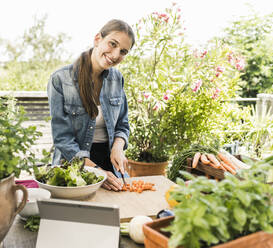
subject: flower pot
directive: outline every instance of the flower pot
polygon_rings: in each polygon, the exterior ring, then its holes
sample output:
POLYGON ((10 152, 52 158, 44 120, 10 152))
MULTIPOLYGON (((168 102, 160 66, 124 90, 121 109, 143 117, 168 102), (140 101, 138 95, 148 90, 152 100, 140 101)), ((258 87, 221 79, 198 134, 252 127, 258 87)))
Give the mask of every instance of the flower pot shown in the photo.
POLYGON ((128 165, 127 170, 129 174, 131 177, 142 176, 161 175, 165 175, 165 170, 168 164, 168 161, 162 162, 149 162, 151 163, 143 162, 139 162, 131 160, 128 160, 128 165))
MULTIPOLYGON (((146 223, 143 226, 143 230, 145 238, 144 240, 145 248, 168 248, 168 243, 170 234, 161 231, 160 228, 167 227, 174 218, 173 216, 169 216, 146 223)), ((269 234, 262 231, 260 231, 228 242, 223 244, 211 246, 211 248, 260 248, 273 247, 273 234, 269 234)))
POLYGON ((14 176, 13 174, 8 177, 1 180, 0 183, 0 243, 4 238, 11 226, 13 222, 15 217, 24 207, 26 203, 28 198, 28 194, 26 188, 22 185, 16 185, 14 182, 14 176), (18 190, 22 190, 23 192, 23 198, 18 207, 17 206, 17 198, 16 191, 18 190))

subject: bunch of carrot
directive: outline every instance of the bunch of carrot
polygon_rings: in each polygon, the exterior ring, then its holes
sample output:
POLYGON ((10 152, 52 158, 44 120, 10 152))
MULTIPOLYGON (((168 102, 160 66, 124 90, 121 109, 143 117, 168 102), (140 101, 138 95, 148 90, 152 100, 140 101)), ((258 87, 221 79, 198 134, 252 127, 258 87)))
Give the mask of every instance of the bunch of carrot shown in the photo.
POLYGON ((235 157, 227 152, 223 150, 222 150, 215 155, 211 153, 205 154, 204 152, 203 154, 200 152, 196 152, 193 158, 192 165, 193 168, 197 168, 196 167, 199 161, 204 164, 207 165, 211 166, 217 169, 220 169, 224 171, 227 171, 235 175, 239 169, 248 169, 249 165, 246 164, 239 160, 235 157))
POLYGON ((155 191, 156 189, 152 186, 156 185, 154 183, 146 182, 145 182, 142 180, 133 180, 131 184, 129 183, 124 184, 122 190, 123 191, 127 191, 141 193, 146 190, 150 190, 155 191))

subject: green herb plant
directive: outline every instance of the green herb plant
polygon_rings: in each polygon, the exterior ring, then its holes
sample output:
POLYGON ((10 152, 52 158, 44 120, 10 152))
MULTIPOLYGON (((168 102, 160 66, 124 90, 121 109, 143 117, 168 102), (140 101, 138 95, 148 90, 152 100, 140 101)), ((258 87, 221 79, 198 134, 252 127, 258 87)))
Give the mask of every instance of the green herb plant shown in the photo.
POLYGON ((40 223, 40 217, 38 216, 29 216, 26 220, 26 222, 24 226, 24 228, 30 231, 34 232, 38 232, 40 223))
POLYGON ((181 171, 182 176, 192 181, 186 186, 184 180, 178 177, 177 181, 179 187, 171 193, 171 198, 175 200, 179 203, 174 209, 175 217, 174 221, 164 230, 171 233, 169 247, 173 248, 181 245, 188 248, 194 248, 207 247, 215 244, 224 243, 242 236, 262 230, 271 233, 273 232, 273 207, 272 203, 273 197, 273 189, 272 185, 266 183, 268 171, 273 168, 269 162, 253 164, 250 170, 241 170, 237 178, 226 172, 225 179, 219 182, 202 176, 195 177, 187 172, 181 171))
POLYGON ((9 176, 13 173, 17 178, 19 175, 21 170, 29 170, 29 168, 37 162, 35 155, 30 149, 33 144, 38 137, 41 136, 41 133, 37 131, 35 126, 24 127, 22 123, 28 119, 24 115, 24 110, 16 106, 15 100, 13 99, 0 98, 0 165, 0 180, 9 176))

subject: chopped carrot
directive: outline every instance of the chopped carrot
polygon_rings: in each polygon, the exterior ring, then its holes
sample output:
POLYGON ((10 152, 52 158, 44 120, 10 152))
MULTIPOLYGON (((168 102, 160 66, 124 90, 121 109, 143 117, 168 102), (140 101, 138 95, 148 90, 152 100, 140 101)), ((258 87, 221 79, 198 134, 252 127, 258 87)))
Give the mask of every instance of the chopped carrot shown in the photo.
POLYGON ((127 191, 141 193, 146 190, 149 190, 153 191, 157 190, 152 186, 155 186, 155 184, 150 182, 144 182, 143 180, 139 180, 137 181, 135 180, 130 183, 124 184, 121 191, 127 191))

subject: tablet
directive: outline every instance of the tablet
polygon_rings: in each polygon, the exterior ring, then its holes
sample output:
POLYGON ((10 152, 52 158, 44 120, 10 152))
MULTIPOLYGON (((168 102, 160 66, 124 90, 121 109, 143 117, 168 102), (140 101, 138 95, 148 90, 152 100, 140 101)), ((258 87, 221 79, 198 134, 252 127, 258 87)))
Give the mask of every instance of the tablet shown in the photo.
POLYGON ((54 199, 44 200, 38 201, 38 205, 41 219, 38 234, 36 246, 38 248, 63 248, 85 248, 89 247, 102 248, 119 248, 120 228, 119 207, 115 205, 110 205, 72 200, 54 199))

